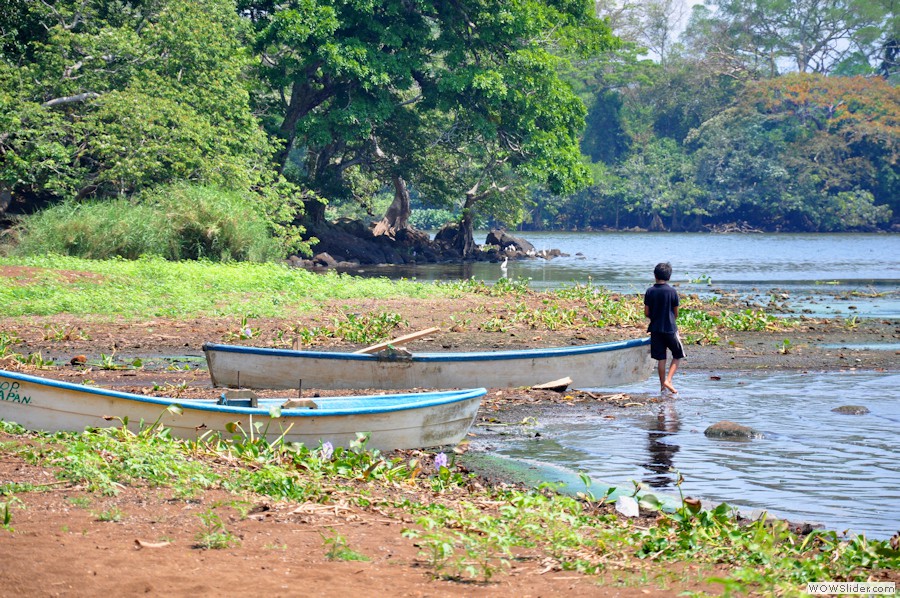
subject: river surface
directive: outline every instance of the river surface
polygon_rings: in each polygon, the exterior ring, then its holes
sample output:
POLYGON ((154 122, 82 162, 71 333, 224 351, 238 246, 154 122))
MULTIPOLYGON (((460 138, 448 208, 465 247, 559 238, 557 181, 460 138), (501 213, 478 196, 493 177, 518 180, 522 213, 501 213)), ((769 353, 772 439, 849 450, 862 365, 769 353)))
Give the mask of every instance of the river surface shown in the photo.
MULTIPOLYGON (((707 296, 735 293, 752 305, 767 305, 772 297, 792 311, 820 316, 900 317, 900 234, 751 234, 560 232, 526 232, 517 235, 531 242, 537 250, 558 249, 568 255, 547 260, 541 258, 512 261, 504 272, 497 263, 427 264, 412 266, 367 267, 349 271, 366 276, 386 276, 392 278, 412 278, 423 281, 473 279, 493 283, 503 276, 513 279, 530 279, 531 288, 543 290, 590 282, 617 292, 642 293, 653 281, 652 270, 656 263, 669 260, 673 267, 672 281, 686 292, 707 296)), ((487 233, 478 231, 474 238, 483 239, 487 233)))
MULTIPOLYGON (((635 481, 677 496, 673 467, 684 476, 684 494, 798 520, 816 521, 832 529, 885 539, 900 530, 900 463, 897 441, 900 419, 900 374, 880 372, 790 373, 727 373, 719 380, 688 370, 678 376, 679 398, 615 412, 615 419, 574 409, 569 417, 557 414, 540 424, 541 440, 510 440, 497 449, 506 456, 587 473, 593 479, 632 489, 635 481), (731 420, 764 431, 766 438, 745 442, 713 440, 702 434, 706 427, 720 420, 731 420), (858 416, 839 415, 830 410, 841 405, 865 405, 871 413, 858 416)), ((539 249, 560 249, 567 257, 511 261, 504 272, 497 263, 443 264, 364 269, 358 274, 418 279, 424 281, 474 279, 494 284, 500 277, 530 280, 531 289, 547 290, 588 282, 618 292, 641 293, 653 282, 653 265, 668 260, 674 269, 672 282, 683 292, 710 298, 727 294, 754 306, 778 307, 789 315, 900 318, 900 234, 715 234, 539 232, 518 234, 539 249)), ((659 383, 651 381, 616 392, 654 393, 659 383)), ((896 352, 897 343, 866 347, 896 352)))
MULTIPOLYGON (((707 375, 687 372, 678 376, 679 395, 640 407, 590 412, 576 406, 538 418, 539 438, 501 442, 494 451, 506 457, 551 465, 587 474, 591 479, 622 489, 633 489, 636 481, 664 495, 678 496, 675 470, 683 475, 682 492, 715 504, 724 502, 748 512, 759 510, 794 521, 816 522, 839 532, 864 533, 867 537, 885 539, 900 530, 900 465, 896 437, 900 427, 900 373, 858 371, 826 373, 769 372, 765 373, 726 372, 716 381, 707 375), (721 420, 734 421, 763 432, 765 438, 743 441, 706 438, 704 429, 721 420), (863 405, 871 411, 864 415, 842 415, 831 410, 844 405, 863 405)), ((658 383, 653 380, 614 391, 654 393, 658 383)))

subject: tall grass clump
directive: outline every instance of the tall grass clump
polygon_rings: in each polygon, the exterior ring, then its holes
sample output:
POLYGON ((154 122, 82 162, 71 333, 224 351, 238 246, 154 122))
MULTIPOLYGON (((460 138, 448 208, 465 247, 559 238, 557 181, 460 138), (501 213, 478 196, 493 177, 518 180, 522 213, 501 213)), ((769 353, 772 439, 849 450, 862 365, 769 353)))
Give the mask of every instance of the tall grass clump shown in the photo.
POLYGON ((116 257, 135 259, 143 255, 158 256, 168 260, 204 259, 212 261, 242 261, 263 262, 284 258, 281 244, 274 236, 260 207, 236 192, 180 183, 150 190, 132 198, 85 202, 67 201, 22 219, 17 227, 18 242, 10 251, 15 255, 37 255, 51 253, 91 259, 107 259, 116 257))
POLYGON ((37 255, 48 253, 98 259, 118 257, 133 259, 141 255, 165 255, 167 248, 166 238, 169 234, 164 215, 151 207, 136 204, 128 199, 121 198, 99 202, 85 202, 67 201, 23 218, 16 227, 18 242, 11 250, 12 255, 37 255))

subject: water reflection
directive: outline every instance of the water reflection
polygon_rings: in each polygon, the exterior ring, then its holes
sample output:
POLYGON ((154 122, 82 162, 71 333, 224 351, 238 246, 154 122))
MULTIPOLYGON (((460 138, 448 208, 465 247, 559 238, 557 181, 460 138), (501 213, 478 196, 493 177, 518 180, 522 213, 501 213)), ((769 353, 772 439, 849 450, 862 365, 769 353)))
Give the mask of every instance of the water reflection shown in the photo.
POLYGON ((678 444, 666 442, 666 438, 680 431, 680 422, 677 411, 672 401, 668 401, 659 406, 655 418, 651 419, 648 429, 648 446, 649 460, 642 465, 649 473, 645 473, 642 481, 651 487, 660 488, 672 487, 676 478, 673 472, 675 468, 674 457, 679 450, 678 444))

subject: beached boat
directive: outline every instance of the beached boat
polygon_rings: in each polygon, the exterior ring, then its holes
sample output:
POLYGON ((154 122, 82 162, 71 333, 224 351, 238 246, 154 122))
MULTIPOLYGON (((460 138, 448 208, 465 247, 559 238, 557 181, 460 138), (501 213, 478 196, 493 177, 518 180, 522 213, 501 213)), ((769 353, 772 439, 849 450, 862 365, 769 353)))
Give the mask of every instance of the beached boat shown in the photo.
POLYGON ((317 388, 326 389, 349 388, 400 389, 421 388, 453 388, 473 386, 493 388, 532 386, 568 376, 575 388, 594 388, 615 387, 647 379, 653 369, 649 354, 649 338, 633 340, 567 347, 479 352, 454 352, 406 354, 391 350, 373 354, 275 349, 207 343, 203 346, 213 384, 217 386, 278 389, 317 388))
POLYGON ((127 417, 128 427, 134 430, 156 423, 170 429, 174 437, 193 439, 213 431, 231 439, 236 434, 264 436, 270 441, 300 442, 311 448, 328 441, 335 446, 347 446, 357 438, 357 433, 368 433, 367 447, 383 450, 433 447, 456 444, 465 437, 486 391, 482 388, 451 391, 299 399, 227 398, 227 391, 220 400, 186 400, 138 395, 37 377, 19 373, 0 370, 0 419, 17 423, 27 429, 46 431, 80 431, 88 427, 119 427, 127 417))

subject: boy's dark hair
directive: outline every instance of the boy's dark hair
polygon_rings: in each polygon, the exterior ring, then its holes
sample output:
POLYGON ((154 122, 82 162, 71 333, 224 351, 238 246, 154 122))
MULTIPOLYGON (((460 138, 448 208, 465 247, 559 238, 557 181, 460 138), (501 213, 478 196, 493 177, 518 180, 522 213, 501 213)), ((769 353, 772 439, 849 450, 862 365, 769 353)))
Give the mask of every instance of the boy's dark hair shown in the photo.
POLYGON ((669 281, 671 277, 672 269, 671 264, 667 262, 657 264, 654 270, 654 275, 657 280, 669 281))

